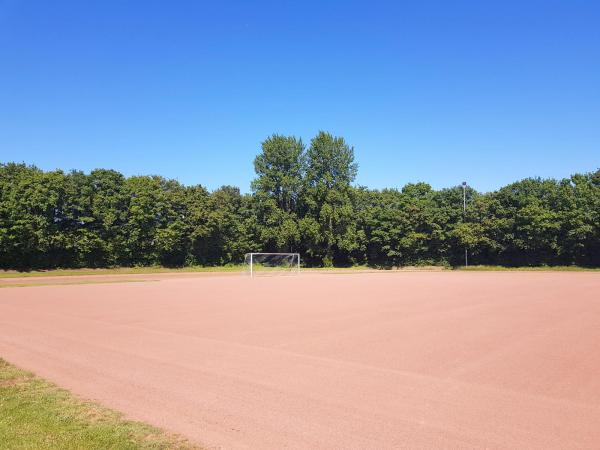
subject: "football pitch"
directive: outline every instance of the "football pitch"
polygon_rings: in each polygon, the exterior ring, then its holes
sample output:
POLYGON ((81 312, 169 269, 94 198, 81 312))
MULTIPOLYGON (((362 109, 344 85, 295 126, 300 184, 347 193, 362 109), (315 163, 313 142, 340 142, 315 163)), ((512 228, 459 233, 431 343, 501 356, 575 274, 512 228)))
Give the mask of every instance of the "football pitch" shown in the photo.
POLYGON ((79 395, 124 413, 127 417, 170 430, 208 448, 308 449, 459 448, 599 448, 600 436, 600 273, 578 272, 445 272, 305 273, 295 276, 270 276, 251 278, 236 274, 126 275, 94 283, 92 278, 77 277, 72 284, 31 286, 0 289, 0 357, 79 395))

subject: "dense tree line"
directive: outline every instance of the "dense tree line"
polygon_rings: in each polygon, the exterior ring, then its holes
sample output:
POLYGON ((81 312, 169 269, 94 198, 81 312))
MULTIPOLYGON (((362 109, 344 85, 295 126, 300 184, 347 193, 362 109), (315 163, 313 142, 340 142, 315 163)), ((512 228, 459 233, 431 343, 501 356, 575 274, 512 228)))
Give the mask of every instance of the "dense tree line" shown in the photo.
POLYGON ((473 264, 531 265, 556 264, 600 266, 600 170, 560 180, 534 178, 522 180, 486 194, 467 189, 467 212, 463 213, 463 191, 461 186, 437 190, 424 183, 408 184, 401 189, 372 190, 353 185, 357 172, 353 149, 342 139, 321 131, 307 146, 298 138, 274 135, 265 140, 254 162, 256 174, 251 194, 241 194, 239 188, 226 185, 212 192, 199 185, 190 187, 158 176, 135 176, 127 178, 115 171, 100 169, 88 173, 55 171, 47 172, 21 163, 0 164, 0 268, 98 267, 144 265, 218 265, 241 262, 246 251, 300 251, 307 266, 365 264, 382 267, 427 264, 462 264, 466 247, 473 264))

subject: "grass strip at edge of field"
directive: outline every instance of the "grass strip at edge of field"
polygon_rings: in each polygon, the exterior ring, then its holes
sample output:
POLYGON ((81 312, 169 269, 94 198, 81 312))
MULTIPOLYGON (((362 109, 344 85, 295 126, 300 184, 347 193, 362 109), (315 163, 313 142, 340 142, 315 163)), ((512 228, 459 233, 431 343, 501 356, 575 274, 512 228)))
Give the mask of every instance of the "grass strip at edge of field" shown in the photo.
POLYGON ((513 271, 546 272, 599 272, 600 268, 575 266, 527 266, 515 267, 501 266, 479 265, 472 266, 458 266, 453 268, 453 270, 464 271, 513 271))
MULTIPOLYGON (((86 269, 57 269, 24 271, 8 270, 0 270, 0 278, 29 278, 70 276, 111 275, 157 274, 168 273, 194 273, 243 272, 246 268, 242 265, 227 265, 225 266, 213 266, 205 267, 195 266, 176 268, 172 268, 153 266, 146 267, 86 269)), ((349 273, 365 271, 373 272, 414 271, 434 271, 448 270, 471 271, 556 271, 579 272, 593 272, 600 271, 600 268, 573 266, 553 266, 515 267, 482 265, 449 267, 445 266, 406 266, 400 267, 378 268, 361 265, 349 267, 310 267, 301 269, 312 272, 338 272, 349 273)))
POLYGON ((0 436, 4 436, 0 443, 0 449, 76 450, 81 449, 103 450, 108 448, 116 450, 140 449, 145 450, 190 450, 199 448, 182 437, 159 429, 147 424, 124 419, 121 413, 111 410, 93 402, 81 400, 65 390, 28 372, 20 369, 0 358, 0 436))
POLYGON ((37 270, 26 271, 8 270, 0 270, 0 278, 40 277, 57 276, 119 275, 170 273, 211 272, 234 272, 243 270, 244 265, 233 265, 229 266, 218 266, 202 267, 196 266, 177 268, 160 267, 156 266, 142 267, 101 268, 97 269, 86 268, 80 269, 59 269, 37 270))
POLYGON ((137 279, 120 279, 116 280, 89 280, 49 281, 48 282, 44 281, 28 283, 16 283, 4 284, 0 283, 0 289, 7 288, 39 287, 46 286, 62 286, 77 285, 100 284, 112 284, 129 283, 152 282, 157 282, 161 280, 137 279))

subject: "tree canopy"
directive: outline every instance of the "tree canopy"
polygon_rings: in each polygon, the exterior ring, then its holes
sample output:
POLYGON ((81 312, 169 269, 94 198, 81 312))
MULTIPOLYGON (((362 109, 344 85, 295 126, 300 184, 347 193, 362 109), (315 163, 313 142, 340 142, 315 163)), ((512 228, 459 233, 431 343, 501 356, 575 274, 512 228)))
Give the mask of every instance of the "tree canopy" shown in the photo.
POLYGON ((218 265, 242 262, 244 253, 252 251, 300 251, 307 266, 366 264, 379 267, 428 264, 461 265, 467 248, 472 264, 531 265, 567 265, 600 266, 600 170, 559 180, 534 178, 521 180, 486 194, 467 188, 467 211, 463 213, 463 189, 460 185, 436 191, 427 183, 411 183, 400 189, 375 190, 353 185, 358 170, 352 147, 342 138, 320 131, 306 148, 301 139, 291 136, 272 135, 265 140, 254 162, 256 175, 249 194, 242 194, 238 187, 224 186, 212 192, 201 186, 186 186, 159 176, 136 176, 128 178, 113 170, 97 169, 88 174, 78 171, 43 171, 27 164, 0 163, 0 268, 8 269, 153 265, 218 265))

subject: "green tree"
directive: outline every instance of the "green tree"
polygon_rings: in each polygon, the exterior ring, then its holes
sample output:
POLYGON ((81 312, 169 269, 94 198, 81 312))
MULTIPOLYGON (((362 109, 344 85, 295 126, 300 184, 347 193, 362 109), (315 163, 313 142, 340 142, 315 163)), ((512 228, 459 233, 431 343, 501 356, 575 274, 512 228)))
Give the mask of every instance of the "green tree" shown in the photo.
POLYGON ((307 170, 303 200, 306 213, 301 228, 307 234, 305 242, 306 253, 312 261, 329 266, 335 263, 344 264, 351 262, 351 254, 358 246, 357 238, 358 232, 353 216, 353 191, 351 185, 357 175, 357 165, 354 161, 354 150, 340 137, 335 137, 328 133, 321 131, 311 140, 311 144, 307 152, 307 170))
POLYGON ((558 211, 561 226, 559 242, 561 246, 562 262, 567 264, 572 263, 583 265, 600 265, 600 170, 595 173, 573 175, 570 179, 561 180, 559 186, 558 211))
POLYGON ((234 262, 238 263, 243 261, 243 256, 251 245, 248 241, 253 237, 251 227, 246 226, 250 223, 247 198, 241 195, 238 188, 230 186, 223 186, 206 197, 204 192, 196 190, 195 195, 202 196, 202 207, 191 210, 194 218, 193 245, 193 252, 194 258, 198 263, 206 265, 221 265, 234 262))
POLYGON ((252 183, 258 226, 260 248, 265 251, 294 251, 300 241, 300 231, 298 221, 298 203, 303 185, 303 179, 305 171, 305 159, 304 146, 299 138, 273 135, 262 143, 261 152, 255 159, 254 163, 255 171, 257 176, 252 183))
POLYGON ((217 265, 241 262, 246 251, 301 251, 306 265, 343 265, 365 263, 380 267, 425 264, 462 264, 466 247, 472 263, 515 265, 574 264, 600 267, 600 170, 563 179, 524 179, 484 195, 468 188, 466 215, 462 207, 462 186, 436 190, 426 183, 409 183, 401 189, 372 190, 352 186, 357 172, 353 150, 343 139, 320 131, 306 151, 298 138, 273 135, 265 140, 255 162, 256 178, 252 184, 253 194, 242 195, 237 187, 225 186, 210 193, 201 185, 188 187, 158 176, 136 176, 127 178, 113 170, 96 169, 89 174, 81 172, 43 171, 33 166, 12 163, 0 164, 0 267, 22 269, 64 267, 94 267, 160 264, 174 266, 197 264, 217 265))
POLYGON ((291 136, 287 137, 275 134, 265 140, 261 146, 262 152, 254 159, 254 166, 257 177, 252 181, 252 188, 255 193, 262 194, 267 197, 273 199, 277 208, 287 213, 295 212, 302 187, 305 170, 305 161, 304 146, 301 140, 291 136))
POLYGON ((91 267, 98 266, 116 266, 129 264, 129 253, 127 247, 127 238, 124 226, 127 220, 130 197, 125 186, 125 176, 113 170, 97 169, 91 172, 89 176, 89 183, 91 187, 91 217, 93 217, 93 224, 91 225, 99 237, 101 244, 96 245, 93 250, 86 258, 86 265, 91 267))

